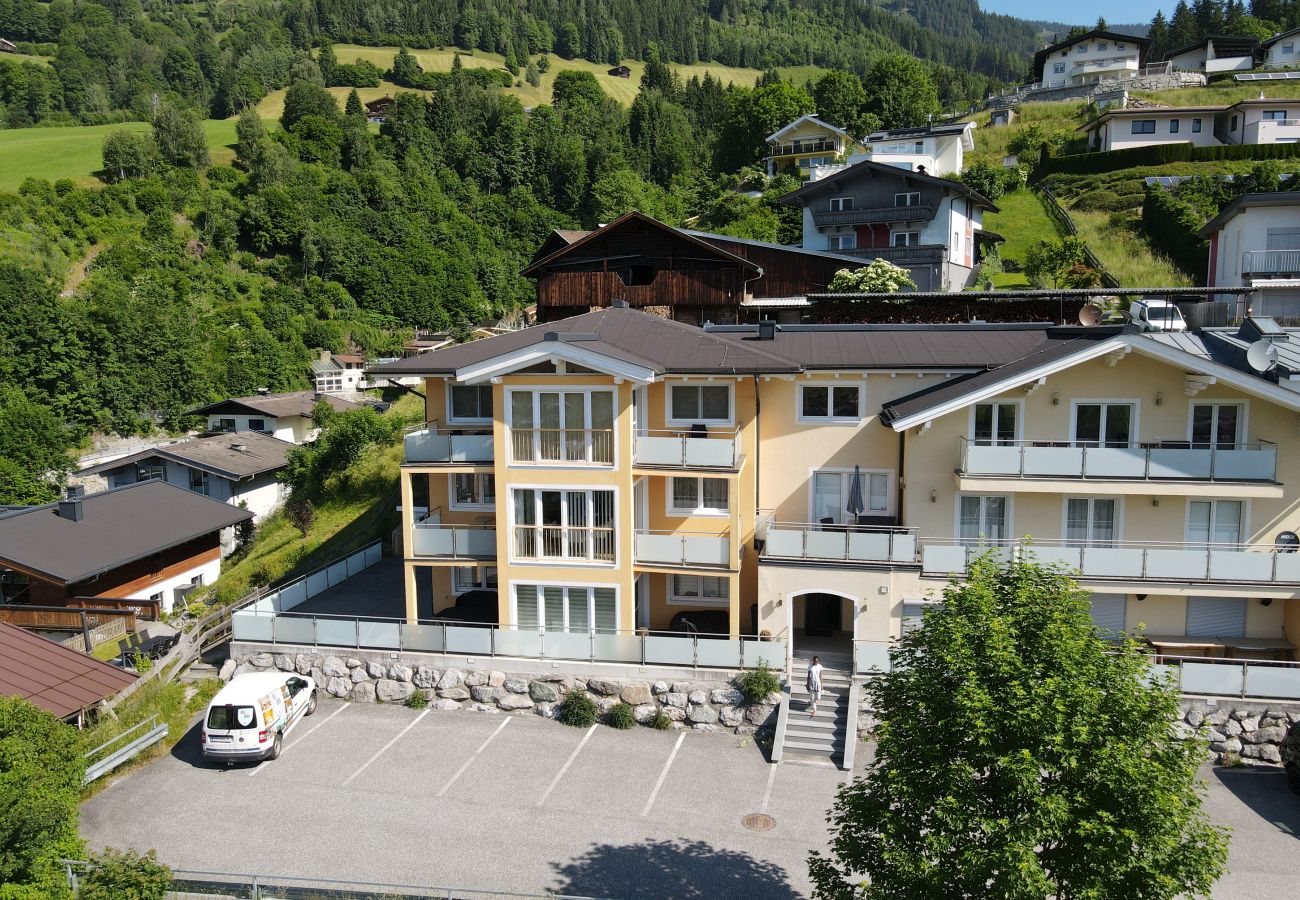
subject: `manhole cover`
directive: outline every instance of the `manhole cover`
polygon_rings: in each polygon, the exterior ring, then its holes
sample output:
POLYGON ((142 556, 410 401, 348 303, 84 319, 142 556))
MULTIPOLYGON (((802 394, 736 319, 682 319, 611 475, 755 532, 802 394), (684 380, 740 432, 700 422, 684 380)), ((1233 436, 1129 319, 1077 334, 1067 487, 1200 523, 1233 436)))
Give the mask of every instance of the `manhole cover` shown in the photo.
POLYGON ((776 820, 768 814, 757 813, 747 815, 741 819, 742 826, 749 830, 760 832, 771 830, 776 827, 776 820))

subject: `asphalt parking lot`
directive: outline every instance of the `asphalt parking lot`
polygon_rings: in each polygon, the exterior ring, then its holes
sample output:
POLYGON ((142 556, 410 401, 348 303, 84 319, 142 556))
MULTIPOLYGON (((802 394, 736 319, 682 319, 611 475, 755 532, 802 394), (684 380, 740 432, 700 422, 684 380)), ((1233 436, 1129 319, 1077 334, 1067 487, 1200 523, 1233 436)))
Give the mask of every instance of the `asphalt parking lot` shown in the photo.
POLYGON ((737 735, 571 728, 531 715, 406 710, 402 707, 322 701, 315 715, 302 721, 286 739, 282 758, 253 767, 216 768, 201 760, 196 725, 166 757, 113 783, 83 805, 82 833, 93 846, 156 848, 161 859, 176 868, 534 892, 542 891, 615 898, 792 898, 807 892, 806 854, 826 844, 825 814, 846 774, 830 767, 770 765, 752 740, 737 735), (762 833, 746 829, 740 820, 754 812, 772 816, 776 827, 762 833))
MULTIPOLYGON (((288 736, 281 759, 254 767, 212 767, 200 758, 196 725, 167 757, 118 780, 83 805, 82 833, 93 846, 154 848, 174 868, 527 892, 544 891, 612 898, 792 898, 807 893, 806 854, 826 845, 825 814, 846 774, 830 768, 769 764, 753 741, 735 735, 569 728, 529 715, 409 710, 403 707, 324 702, 288 736), (776 820, 769 831, 749 831, 740 820, 762 812, 776 820)), ((1214 821, 1233 827, 1230 871, 1213 892, 1216 900, 1291 896, 1300 873, 1300 799, 1287 791, 1281 770, 1207 768, 1207 807, 1214 821)))

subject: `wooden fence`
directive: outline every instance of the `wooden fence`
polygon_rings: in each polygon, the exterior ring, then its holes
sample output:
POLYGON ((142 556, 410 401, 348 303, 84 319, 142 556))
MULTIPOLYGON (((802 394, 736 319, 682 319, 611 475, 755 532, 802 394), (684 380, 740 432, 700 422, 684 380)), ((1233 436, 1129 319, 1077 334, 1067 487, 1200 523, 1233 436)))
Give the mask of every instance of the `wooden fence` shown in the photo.
MULTIPOLYGON (((1045 185, 1039 185, 1036 189, 1045 201, 1044 205, 1050 217, 1070 236, 1077 236, 1077 228, 1066 211, 1060 204, 1050 189, 1045 185)), ((1119 281, 1108 270, 1095 254, 1085 244, 1084 253, 1088 265, 1100 274, 1102 285, 1109 288, 1117 288, 1121 286, 1119 281)))
POLYGON ((95 647, 107 641, 123 637, 130 631, 134 629, 134 624, 129 630, 126 617, 115 617, 100 625, 91 628, 89 632, 90 640, 90 646, 86 647, 86 639, 84 634, 76 634, 59 642, 64 646, 79 652, 88 653, 95 647))

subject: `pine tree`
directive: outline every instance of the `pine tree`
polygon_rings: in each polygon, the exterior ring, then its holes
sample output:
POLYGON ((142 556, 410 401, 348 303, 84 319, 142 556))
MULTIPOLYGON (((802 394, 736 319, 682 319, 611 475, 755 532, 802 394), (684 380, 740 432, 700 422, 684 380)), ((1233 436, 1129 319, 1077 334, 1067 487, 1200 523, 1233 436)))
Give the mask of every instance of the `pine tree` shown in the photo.
POLYGON ((348 94, 345 105, 345 114, 348 118, 359 117, 364 118, 365 113, 357 91, 354 87, 348 94))
POLYGON ((1170 49, 1168 24, 1162 11, 1158 10, 1151 23, 1148 33, 1148 39, 1150 40, 1149 57, 1153 59, 1162 58, 1167 50, 1170 49))

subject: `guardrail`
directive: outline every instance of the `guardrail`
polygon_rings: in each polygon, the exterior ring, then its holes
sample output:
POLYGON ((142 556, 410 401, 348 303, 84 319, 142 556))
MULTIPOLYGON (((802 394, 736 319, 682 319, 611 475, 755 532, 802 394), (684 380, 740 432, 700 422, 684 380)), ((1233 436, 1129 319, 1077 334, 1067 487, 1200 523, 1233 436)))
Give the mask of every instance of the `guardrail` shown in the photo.
POLYGON ((588 662, 735 669, 753 667, 762 662, 783 671, 788 649, 785 640, 668 633, 613 631, 587 631, 573 632, 507 628, 430 620, 414 624, 398 619, 262 613, 245 610, 233 616, 233 639, 245 642, 381 650, 535 659, 556 659, 588 662))
POLYGON ((825 226, 849 224, 871 224, 931 220, 934 216, 934 208, 928 205, 913 205, 909 206, 878 207, 843 210, 826 210, 813 212, 814 225, 825 226))
POLYGON ((167 736, 169 729, 167 723, 159 723, 156 714, 127 729, 108 741, 84 754, 87 764, 82 784, 89 784, 133 758, 146 749, 162 740, 167 736), (99 758, 90 761, 105 751, 109 751, 99 758))
POLYGON ((1082 478, 1133 480, 1253 481, 1272 482, 1276 480, 1277 445, 1266 441, 1247 443, 1194 443, 1184 440, 1144 442, 1047 441, 1033 440, 1007 441, 974 441, 962 436, 960 440, 960 474, 964 476, 1082 478))
POLYGON ((417 557, 426 557, 475 560, 495 558, 497 554, 496 539, 496 530, 494 526, 457 525, 425 522, 414 523, 412 554, 417 557))
POLYGON ((1265 250, 1261 251, 1243 251, 1242 256, 1242 274, 1293 274, 1300 273, 1300 250, 1265 250))
POLYGON ((494 442, 492 427, 441 429, 434 422, 430 427, 404 434, 404 460, 408 463, 464 464, 492 463, 494 456, 494 442))
MULTIPOLYGON (((1044 206, 1049 215, 1069 236, 1077 236, 1077 228, 1066 211, 1061 205, 1051 190, 1046 185, 1040 184, 1034 188, 1046 202, 1044 206)), ((1085 246, 1084 255, 1088 265, 1099 273, 1103 287, 1116 288, 1121 286, 1119 281, 1109 271, 1091 249, 1085 246)))
POLYGON ((589 562, 614 563, 616 554, 615 529, 610 527, 584 527, 549 525, 514 525, 513 530, 514 544, 513 551, 516 558, 534 560, 573 560, 589 562))
POLYGON ((835 561, 862 563, 916 562, 918 533, 915 528, 862 526, 852 525, 768 522, 761 555, 764 559, 781 559, 835 561))
POLYGON ((734 469, 739 466, 741 454, 740 429, 718 435, 679 429, 640 430, 634 440, 634 465, 678 468, 711 468, 734 469))
POLYGON ((697 533, 674 531, 637 530, 634 537, 634 560, 638 563, 680 566, 727 568, 732 561, 730 531, 726 530, 716 533, 697 533))
POLYGON ((511 453, 511 463, 556 463, 602 465, 612 465, 614 461, 614 432, 612 428, 521 428, 512 427, 510 431, 511 453))

